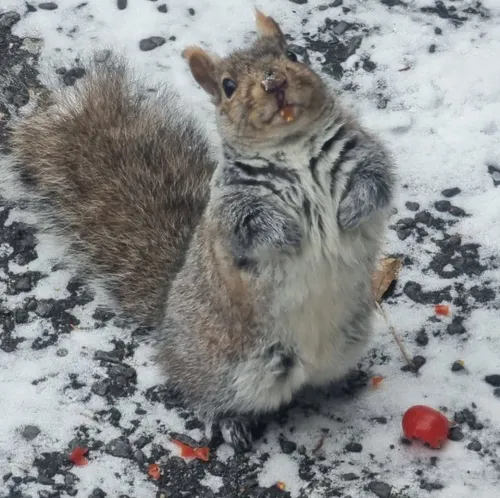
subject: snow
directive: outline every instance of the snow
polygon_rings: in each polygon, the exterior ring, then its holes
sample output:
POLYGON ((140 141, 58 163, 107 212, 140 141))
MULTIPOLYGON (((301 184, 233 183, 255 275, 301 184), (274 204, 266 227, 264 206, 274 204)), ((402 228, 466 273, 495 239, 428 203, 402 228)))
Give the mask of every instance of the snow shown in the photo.
MULTIPOLYGON (((406 487, 413 498, 428 496, 414 470, 424 468, 424 476, 445 486, 432 491, 433 498, 493 498, 498 492, 500 450, 500 399, 483 379, 487 374, 500 373, 500 270, 492 264, 481 276, 446 279, 425 269, 438 250, 429 238, 418 244, 413 235, 402 241, 390 230, 385 252, 404 254, 415 262, 403 268, 394 298, 384 305, 388 317, 412 354, 423 354, 428 361, 417 376, 399 371, 404 363, 383 319, 377 318, 370 374, 385 377, 379 389, 368 388, 361 396, 345 400, 313 400, 316 410, 292 409, 285 429, 272 424, 254 450, 256 455, 270 454, 257 475, 260 486, 272 486, 282 480, 291 496, 324 496, 321 481, 314 490, 299 474, 299 456, 281 454, 277 437, 282 431, 310 454, 326 427, 329 431, 319 452, 331 480, 344 486, 346 495, 362 496, 365 480, 341 482, 339 475, 371 471, 377 480, 388 482, 398 490, 406 487), (471 405, 485 429, 473 432, 464 425, 465 441, 450 442, 440 451, 400 444, 402 413, 414 403, 447 408, 449 416, 471 405), (442 289, 447 284, 463 283, 466 291, 473 285, 489 285, 498 296, 488 304, 474 305, 463 324, 470 335, 468 340, 443 333, 457 309, 451 305, 451 316, 432 323, 433 306, 413 302, 401 291, 407 281, 419 282, 425 291, 442 289), (425 349, 415 345, 414 336, 425 327, 432 341, 425 349), (469 441, 477 438, 490 453, 483 455, 466 448, 469 441), (344 446, 354 440, 363 445, 362 453, 344 453, 344 446), (465 370, 454 374, 449 367, 455 361, 464 360, 465 370), (386 417, 387 424, 374 423, 374 417, 386 417), (432 456, 440 458, 436 468, 429 463, 432 456)), ((484 0, 481 4, 490 9, 490 19, 473 16, 458 29, 447 20, 418 10, 435 4, 430 0, 408 0, 408 5, 389 8, 377 0, 343 0, 352 10, 344 13, 341 8, 317 9, 326 2, 313 0, 301 6, 286 0, 260 0, 257 6, 280 21, 284 31, 294 36, 297 44, 304 45, 302 32, 315 33, 327 17, 369 27, 359 50, 343 64, 345 72, 339 90, 349 82, 358 88, 355 92, 344 91, 343 100, 367 126, 380 134, 393 154, 399 169, 399 187, 394 220, 414 214, 404 207, 408 199, 431 211, 444 188, 459 187, 461 194, 449 200, 471 215, 462 219, 439 213, 442 218, 459 220, 447 233, 461 235, 464 243, 480 243, 481 264, 498 255, 500 244, 500 193, 486 167, 500 164, 500 1, 484 0), (367 57, 377 65, 372 73, 355 67, 367 57), (380 94, 388 98, 386 108, 377 108, 380 94), (436 44, 435 53, 428 53, 431 44, 436 44), (443 30, 442 36, 435 33, 436 26, 443 30)), ((95 49, 113 48, 127 55, 133 68, 152 86, 167 81, 185 97, 185 105, 200 116, 215 140, 213 111, 205 94, 194 83, 180 54, 185 45, 199 44, 222 56, 253 36, 253 0, 168 2, 168 14, 157 12, 158 2, 128 0, 128 8, 118 12, 114 1, 89 0, 80 8, 81 0, 58 0, 59 9, 28 14, 12 29, 20 37, 43 38, 40 61, 43 81, 55 86, 54 69, 88 56, 95 49), (148 53, 138 50, 139 39, 162 35, 168 42, 148 53)), ((2 402, 0 432, 0 474, 33 472, 33 459, 42 452, 65 451, 82 423, 91 428, 92 435, 105 442, 121 435, 121 431, 108 422, 95 419, 96 411, 110 409, 103 398, 91 394, 91 385, 105 370, 92 359, 96 350, 110 350, 110 340, 129 337, 130 331, 111 324, 95 330, 91 316, 99 302, 99 292, 94 302, 78 307, 79 327, 45 350, 33 350, 28 339, 13 353, 0 352, 0 398, 2 402), (29 423, 42 429, 35 441, 25 441, 19 431, 29 423), (86 386, 79 390, 65 390, 70 373, 86 386), (55 350, 67 348, 67 356, 56 356, 55 350)), ((202 434, 198 429, 187 430, 179 411, 146 401, 144 392, 161 381, 161 374, 151 361, 151 346, 142 343, 128 362, 138 373, 137 392, 115 404, 122 414, 121 427, 132 427, 137 401, 148 411, 140 420, 140 432, 151 436, 174 456, 179 452, 164 434, 181 432, 199 441, 202 434)), ((88 466, 71 470, 80 478, 78 496, 88 496, 97 485, 113 497, 125 493, 136 498, 154 496, 157 486, 128 462, 95 450, 88 466)), ((50 235, 38 234, 37 259, 24 268, 10 262, 10 272, 39 271, 47 275, 27 294, 0 297, 6 307, 13 309, 29 294, 41 299, 67 297, 66 285, 72 275, 71 269, 51 270, 64 254, 64 247, 50 235)), ((31 340, 51 323, 40 319, 16 325, 16 333, 31 340)), ((206 473, 201 483, 216 494, 223 489, 223 477, 206 473)), ((1 0, 0 10, 25 12, 25 0, 1 0)), ((223 444, 213 455, 224 465, 236 457, 232 449, 223 444)), ((25 211, 12 210, 11 219, 26 220, 25 211)), ((7 255, 11 248, 0 240, 0 256, 7 255)), ((310 58, 319 70, 322 55, 310 58)), ((466 0, 454 4, 476 5, 466 0)), ((150 443, 142 451, 150 455, 150 443)), ((459 296, 456 286, 450 296, 459 296)), ((430 230, 437 241, 441 235, 430 230)))

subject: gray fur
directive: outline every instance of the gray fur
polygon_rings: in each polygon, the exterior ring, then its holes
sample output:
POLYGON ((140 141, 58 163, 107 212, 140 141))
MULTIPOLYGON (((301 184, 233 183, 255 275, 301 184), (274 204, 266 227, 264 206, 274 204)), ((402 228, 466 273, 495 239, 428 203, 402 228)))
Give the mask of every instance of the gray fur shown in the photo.
MULTIPOLYGON (((238 92, 230 104, 219 94, 218 124, 223 143, 223 156, 214 173, 206 141, 189 118, 174 126, 171 117, 175 98, 141 100, 130 96, 125 70, 111 66, 91 72, 87 86, 70 101, 39 111, 15 125, 11 146, 16 168, 31 177, 36 195, 49 200, 51 212, 60 221, 93 271, 103 274, 117 296, 119 304, 143 323, 158 325, 157 359, 171 384, 210 426, 218 423, 227 441, 245 450, 250 444, 250 433, 245 420, 278 409, 306 385, 324 385, 345 375, 362 353, 370 336, 373 305, 370 282, 385 228, 393 183, 393 165, 384 148, 338 105, 335 93, 308 68, 285 61, 282 43, 265 37, 247 51, 239 51, 223 61, 223 70, 235 74, 244 65, 248 78, 259 76, 275 64, 289 76, 292 91, 295 74, 313 100, 300 119, 284 127, 279 126, 262 136, 246 121, 238 92), (95 220, 83 215, 97 208, 104 214, 95 220), (124 206, 119 217, 110 215, 124 206), (118 149, 127 146, 127 156, 118 149), (306 87, 309 80, 315 92, 306 87)), ((212 64, 197 65, 197 74, 205 84, 203 70, 212 64)), ((219 76, 214 75, 205 86, 212 92, 219 76)), ((252 80, 238 87, 252 89, 252 80)), ((275 105, 267 95, 264 105, 275 105)))

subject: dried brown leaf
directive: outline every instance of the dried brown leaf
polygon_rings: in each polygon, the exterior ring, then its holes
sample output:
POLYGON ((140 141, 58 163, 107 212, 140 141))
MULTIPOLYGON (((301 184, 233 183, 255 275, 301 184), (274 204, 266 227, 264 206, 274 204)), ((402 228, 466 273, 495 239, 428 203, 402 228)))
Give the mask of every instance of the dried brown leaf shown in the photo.
POLYGON ((394 258, 388 257, 381 260, 379 267, 374 273, 372 279, 372 284, 373 294, 376 302, 380 303, 383 296, 390 286, 392 282, 398 278, 399 272, 402 266, 402 260, 399 258, 394 258))

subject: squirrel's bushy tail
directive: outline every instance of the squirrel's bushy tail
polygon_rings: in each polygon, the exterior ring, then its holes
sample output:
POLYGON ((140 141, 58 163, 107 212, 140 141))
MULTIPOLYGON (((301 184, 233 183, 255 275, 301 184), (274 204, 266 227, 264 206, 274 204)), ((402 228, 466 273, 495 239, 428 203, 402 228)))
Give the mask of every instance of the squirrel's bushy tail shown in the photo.
POLYGON ((139 92, 124 62, 112 54, 105 63, 92 63, 77 87, 54 93, 49 101, 37 106, 29 116, 17 119, 12 125, 8 146, 11 156, 9 166, 21 180, 24 189, 42 202, 58 230, 68 237, 77 254, 96 277, 100 277, 112 290, 123 310, 141 323, 152 325, 160 321, 170 281, 182 264, 186 246, 207 202, 213 166, 206 138, 195 123, 180 110, 178 98, 170 92, 139 92))

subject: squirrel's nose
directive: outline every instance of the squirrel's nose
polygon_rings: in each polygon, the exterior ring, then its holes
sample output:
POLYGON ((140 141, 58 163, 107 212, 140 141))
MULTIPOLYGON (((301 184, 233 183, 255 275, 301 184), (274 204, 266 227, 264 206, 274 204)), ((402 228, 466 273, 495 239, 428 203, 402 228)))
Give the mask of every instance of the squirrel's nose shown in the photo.
POLYGON ((281 73, 274 71, 268 71, 264 73, 264 75, 261 84, 264 90, 269 93, 273 93, 286 89, 287 85, 287 80, 285 75, 281 73))

